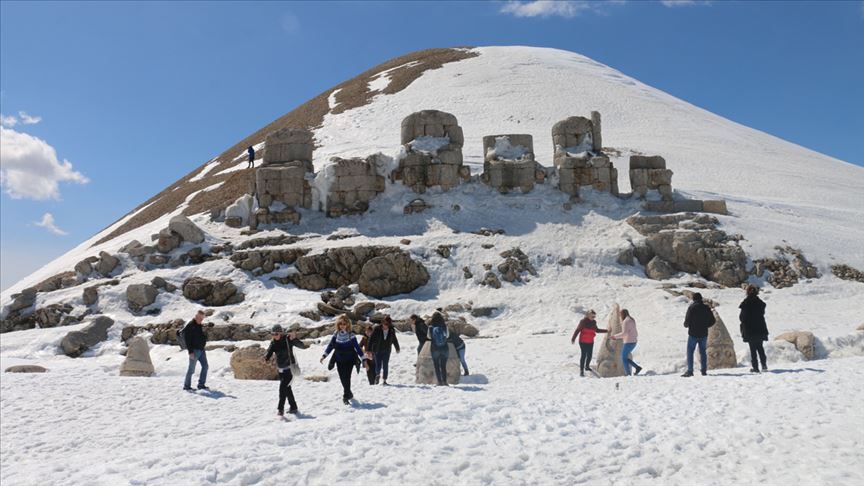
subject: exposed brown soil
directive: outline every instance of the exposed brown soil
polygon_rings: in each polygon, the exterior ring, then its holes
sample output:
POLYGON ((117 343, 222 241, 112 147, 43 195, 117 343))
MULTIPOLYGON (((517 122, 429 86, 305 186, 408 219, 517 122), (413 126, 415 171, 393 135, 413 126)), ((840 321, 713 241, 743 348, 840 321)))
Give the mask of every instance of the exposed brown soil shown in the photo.
POLYGON ((96 242, 94 246, 110 240, 150 222, 172 211, 182 204, 190 194, 220 182, 224 182, 219 188, 195 196, 183 213, 189 215, 226 207, 249 190, 252 171, 246 170, 223 174, 217 174, 242 160, 234 160, 246 147, 263 142, 267 134, 280 128, 289 127, 314 129, 320 127, 325 116, 329 111, 328 97, 336 90, 340 90, 335 97, 337 103, 332 112, 336 114, 365 105, 379 92, 369 92, 368 83, 373 76, 385 70, 397 68, 390 72, 390 83, 382 92, 386 94, 393 94, 403 90, 426 71, 439 68, 445 64, 474 57, 478 54, 462 48, 445 48, 419 51, 392 59, 371 69, 320 94, 235 144, 215 159, 219 163, 201 179, 193 182, 188 182, 205 167, 205 163, 134 209, 131 214, 145 206, 150 206, 145 209, 96 242))

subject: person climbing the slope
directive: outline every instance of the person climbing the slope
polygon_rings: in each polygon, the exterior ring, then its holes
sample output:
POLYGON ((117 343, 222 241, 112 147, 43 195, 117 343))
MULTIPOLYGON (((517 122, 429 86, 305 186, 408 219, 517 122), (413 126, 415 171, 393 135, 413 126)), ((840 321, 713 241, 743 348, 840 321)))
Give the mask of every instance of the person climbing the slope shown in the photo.
POLYGON ((362 363, 365 370, 370 385, 374 385, 375 381, 376 373, 374 355, 369 346, 369 340, 373 333, 373 325, 369 325, 364 328, 364 335, 360 342, 360 347, 363 352, 363 358, 362 363))
POLYGON ((632 360, 630 356, 637 344, 637 339, 638 335, 635 321, 629 313, 627 309, 620 310, 620 316, 622 320, 622 332, 611 336, 612 339, 621 339, 623 342, 621 357, 626 377, 631 375, 631 367, 635 369, 635 376, 641 372, 642 368, 632 360))
POLYGON ((703 296, 698 292, 693 294, 692 301, 687 310, 683 326, 688 329, 687 356, 687 370, 681 377, 693 377, 693 357, 695 349, 698 345, 700 355, 701 373, 703 376, 707 376, 707 343, 708 329, 715 324, 716 320, 710 307, 703 302, 703 296))
POLYGON ((369 340, 370 344, 369 346, 375 357, 375 374, 376 372, 375 384, 380 384, 387 385, 387 380, 389 373, 389 362, 391 353, 393 347, 398 354, 400 350, 398 339, 392 325, 392 320, 390 316, 385 316, 381 324, 375 328, 372 335, 369 340))
POLYGON ((459 358, 461 365, 463 369, 463 376, 469 376, 469 372, 467 363, 465 359, 466 347, 464 340, 460 337, 459 333, 454 330, 448 330, 450 335, 449 341, 453 344, 459 358))
POLYGON ((759 361, 761 361, 762 371, 767 371, 766 356, 763 346, 763 342, 768 340, 768 331, 765 319, 765 312, 766 304, 758 297, 759 288, 752 284, 745 287, 746 297, 739 306, 740 310, 739 316, 741 333, 743 341, 748 343, 751 356, 751 372, 759 374, 759 361))
POLYGON ((264 359, 268 361, 274 353, 276 357, 276 364, 279 374, 280 381, 277 414, 283 416, 286 397, 290 407, 287 413, 298 414, 298 407, 291 386, 295 377, 295 373, 299 373, 299 367, 293 352, 293 348, 307 349, 308 345, 297 339, 296 332, 292 331, 285 335, 283 328, 277 324, 272 327, 272 338, 264 359))
POLYGON ((428 328, 424 320, 417 315, 413 313, 409 318, 409 319, 418 341, 417 354, 419 354, 423 346, 428 339, 427 335, 428 331, 428 328))
POLYGON ((254 166, 255 152, 254 147, 250 146, 247 148, 248 162, 247 168, 253 168, 254 166))
POLYGON ((438 386, 448 386, 446 365, 449 355, 448 341, 449 335, 445 320, 441 312, 437 311, 432 315, 430 325, 427 332, 427 338, 430 342, 431 346, 430 350, 438 386))
POLYGON ((351 390, 351 370, 359 360, 363 358, 363 354, 353 332, 351 332, 351 324, 346 314, 340 314, 336 320, 336 330, 319 362, 323 363, 324 359, 333 351, 333 357, 327 369, 331 369, 335 361, 335 363, 343 389, 343 403, 348 405, 353 397, 351 390))
POLYGON ((580 321, 571 338, 571 344, 575 343, 578 335, 579 344, 581 353, 580 356, 580 376, 584 376, 585 371, 593 372, 590 366, 593 350, 594 341, 596 333, 607 333, 608 329, 601 329, 597 327, 596 318, 596 312, 593 310, 589 310, 585 317, 580 321))

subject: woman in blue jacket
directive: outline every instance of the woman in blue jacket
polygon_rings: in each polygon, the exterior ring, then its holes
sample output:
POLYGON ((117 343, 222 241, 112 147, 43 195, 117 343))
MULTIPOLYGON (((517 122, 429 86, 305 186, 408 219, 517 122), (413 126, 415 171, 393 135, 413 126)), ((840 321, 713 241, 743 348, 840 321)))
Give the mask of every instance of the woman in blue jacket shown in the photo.
POLYGON ((363 354, 353 332, 351 332, 351 326, 348 318, 344 313, 336 318, 336 330, 320 360, 322 364, 324 360, 333 350, 334 354, 330 369, 334 360, 343 389, 343 403, 348 405, 353 397, 351 390, 351 371, 363 356, 363 354))

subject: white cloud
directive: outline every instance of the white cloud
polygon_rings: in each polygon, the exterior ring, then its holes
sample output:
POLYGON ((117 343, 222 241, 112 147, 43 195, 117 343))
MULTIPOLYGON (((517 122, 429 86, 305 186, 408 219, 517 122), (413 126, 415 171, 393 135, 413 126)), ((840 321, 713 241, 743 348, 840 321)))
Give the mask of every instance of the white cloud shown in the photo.
POLYGON ((280 16, 280 26, 282 30, 290 34, 298 32, 300 28, 300 24, 299 19, 294 13, 286 12, 280 16))
POLYGON ((0 185, 9 196, 14 199, 24 198, 37 200, 60 199, 59 182, 89 183, 89 179, 72 168, 72 164, 66 160, 59 162, 54 148, 43 140, 15 130, 0 127, 0 185))
POLYGON ((500 8, 500 12, 513 15, 517 17, 545 17, 558 16, 566 18, 571 18, 577 16, 586 11, 596 11, 602 4, 598 2, 592 2, 584 0, 546 0, 520 1, 510 0, 500 8))
POLYGON ((19 116, 22 124, 27 125, 38 124, 43 119, 39 116, 34 116, 27 113, 23 111, 19 111, 19 116))
POLYGON ((663 6, 669 7, 698 6, 706 6, 711 4, 711 0, 662 0, 661 2, 663 6))
POLYGON ((5 127, 10 127, 8 128, 14 127, 18 123, 18 119, 13 115, 6 116, 0 113, 0 126, 5 127))
POLYGON ((54 220, 54 216, 50 213, 45 213, 42 218, 41 222, 34 222, 35 225, 46 229, 52 233, 56 235, 64 236, 68 234, 67 232, 61 229, 56 226, 54 220))

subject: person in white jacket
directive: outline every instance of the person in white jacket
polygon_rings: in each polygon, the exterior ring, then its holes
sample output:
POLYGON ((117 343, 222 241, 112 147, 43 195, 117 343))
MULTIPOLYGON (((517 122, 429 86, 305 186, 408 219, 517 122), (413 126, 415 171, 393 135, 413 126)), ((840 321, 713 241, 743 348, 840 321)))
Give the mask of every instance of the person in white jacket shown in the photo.
POLYGON ((641 372, 642 368, 632 360, 629 356, 635 348, 637 344, 637 339, 638 335, 635 321, 629 313, 628 309, 621 309, 620 314, 622 321, 622 332, 611 336, 612 339, 621 339, 623 342, 622 352, 621 356, 626 377, 631 375, 631 365, 635 370, 635 376, 641 372))

